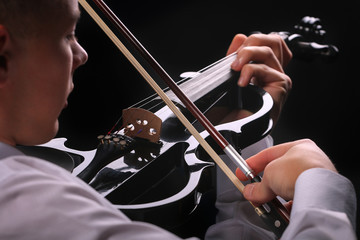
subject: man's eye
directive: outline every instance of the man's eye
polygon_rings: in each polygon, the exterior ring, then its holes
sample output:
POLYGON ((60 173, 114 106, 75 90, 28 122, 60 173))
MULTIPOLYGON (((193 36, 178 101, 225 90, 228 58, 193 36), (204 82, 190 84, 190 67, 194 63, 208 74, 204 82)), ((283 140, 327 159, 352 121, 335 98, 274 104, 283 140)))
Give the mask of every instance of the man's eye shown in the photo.
POLYGON ((72 33, 72 34, 67 35, 66 37, 68 40, 77 41, 77 39, 76 35, 72 33))

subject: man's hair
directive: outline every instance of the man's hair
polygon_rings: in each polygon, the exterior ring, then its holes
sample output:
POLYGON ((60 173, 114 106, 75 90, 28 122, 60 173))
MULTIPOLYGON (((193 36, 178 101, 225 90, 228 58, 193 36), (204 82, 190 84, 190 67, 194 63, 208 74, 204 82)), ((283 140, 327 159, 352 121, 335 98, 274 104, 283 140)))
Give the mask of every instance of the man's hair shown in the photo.
POLYGON ((64 4, 64 0, 0 0, 0 25, 6 26, 11 35, 21 37, 37 34, 41 30, 41 26, 47 23, 50 20, 47 18, 55 18, 49 12, 50 9, 59 7, 57 8, 61 9, 64 4))

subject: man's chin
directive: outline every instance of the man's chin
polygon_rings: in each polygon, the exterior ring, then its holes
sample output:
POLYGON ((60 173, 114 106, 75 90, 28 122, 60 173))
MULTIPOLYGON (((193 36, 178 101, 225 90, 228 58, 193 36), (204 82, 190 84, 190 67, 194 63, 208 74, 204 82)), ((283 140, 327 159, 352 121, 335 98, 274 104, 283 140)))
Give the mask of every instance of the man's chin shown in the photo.
POLYGON ((58 131, 59 127, 59 123, 57 119, 56 121, 52 127, 49 126, 49 128, 43 128, 43 132, 42 130, 41 133, 36 134, 31 140, 29 140, 27 144, 21 144, 24 145, 30 146, 43 144, 48 142, 53 139, 56 135, 58 131))

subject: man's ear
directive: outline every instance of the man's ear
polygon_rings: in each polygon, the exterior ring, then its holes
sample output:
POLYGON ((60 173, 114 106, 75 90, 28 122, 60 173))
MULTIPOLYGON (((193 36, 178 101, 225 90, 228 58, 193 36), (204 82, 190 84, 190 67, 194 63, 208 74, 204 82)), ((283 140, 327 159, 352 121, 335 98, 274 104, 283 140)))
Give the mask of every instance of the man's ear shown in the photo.
POLYGON ((6 83, 8 75, 8 67, 7 48, 8 44, 10 40, 10 38, 8 30, 2 25, 0 25, 0 88, 6 83))

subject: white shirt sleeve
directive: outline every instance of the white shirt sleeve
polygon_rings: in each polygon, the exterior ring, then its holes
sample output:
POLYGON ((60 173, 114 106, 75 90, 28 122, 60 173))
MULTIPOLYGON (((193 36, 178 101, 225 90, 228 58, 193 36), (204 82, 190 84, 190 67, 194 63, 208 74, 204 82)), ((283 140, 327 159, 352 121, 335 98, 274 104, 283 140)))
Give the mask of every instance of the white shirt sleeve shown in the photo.
MULTIPOLYGON (((249 240, 259 239, 264 240, 270 239, 268 240, 276 239, 275 234, 271 232, 256 213, 254 209, 222 171, 217 166, 217 194, 216 205, 218 212, 216 220, 216 224, 210 227, 206 233, 205 240, 232 240, 234 239, 249 240)), ((273 145, 273 141, 270 135, 242 150, 240 155, 245 159, 255 154, 268 147, 273 145)), ((235 172, 236 166, 232 161, 225 156, 221 157, 233 172, 235 172)))
POLYGON ((50 163, 26 156, 13 156, 0 160, 0 204, 1 208, 0 215, 0 239, 34 240, 45 239, 55 240, 60 239, 85 240, 142 239, 179 239, 178 237, 156 226, 147 223, 131 221, 122 213, 90 187, 79 179, 73 176, 64 170, 50 163))
POLYGON ((311 169, 302 173, 299 177, 296 183, 294 200, 291 214, 290 223, 282 237, 283 240, 289 239, 293 240, 300 239, 343 239, 349 240, 356 239, 355 231, 356 213, 356 197, 354 188, 351 182, 344 177, 334 172, 324 169, 311 169))
MULTIPOLYGON (((288 227, 281 238, 282 240, 313 239, 319 240, 324 239, 338 239, 349 240, 356 239, 354 228, 356 219, 356 198, 354 189, 352 183, 344 177, 334 172, 323 169, 311 169, 301 174, 296 184, 294 202, 292 209, 290 223, 288 227)), ((217 223, 209 228, 206 235, 206 240, 229 239, 247 239, 276 239, 274 234, 268 230, 258 215, 256 215, 253 208, 225 176, 219 171, 217 181, 217 185, 218 194, 216 204, 219 211, 217 217, 217 223)), ((261 141, 245 149, 242 153, 243 157, 246 158, 272 145, 271 138, 266 138, 261 141)), ((229 162, 227 163, 235 172, 236 166, 229 162)))

